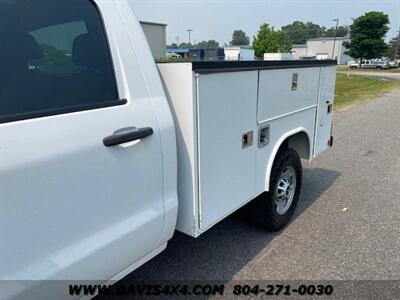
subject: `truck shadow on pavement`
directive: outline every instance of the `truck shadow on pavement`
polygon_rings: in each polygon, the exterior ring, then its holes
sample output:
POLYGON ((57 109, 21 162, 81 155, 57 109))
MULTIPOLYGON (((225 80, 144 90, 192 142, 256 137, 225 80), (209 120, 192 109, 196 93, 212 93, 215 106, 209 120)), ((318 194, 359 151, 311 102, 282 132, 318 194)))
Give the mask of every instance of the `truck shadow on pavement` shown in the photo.
MULTIPOLYGON (((123 279, 120 283, 128 285, 139 281, 143 282, 156 283, 162 281, 208 281, 212 280, 228 282, 245 266, 253 259, 277 236, 282 233, 268 233, 245 222, 241 216, 240 210, 208 231, 197 239, 192 238, 177 232, 164 252, 123 279)), ((294 219, 297 218, 318 200, 322 194, 334 184, 341 174, 335 171, 316 168, 312 169, 304 168, 303 187, 300 201, 294 219)))

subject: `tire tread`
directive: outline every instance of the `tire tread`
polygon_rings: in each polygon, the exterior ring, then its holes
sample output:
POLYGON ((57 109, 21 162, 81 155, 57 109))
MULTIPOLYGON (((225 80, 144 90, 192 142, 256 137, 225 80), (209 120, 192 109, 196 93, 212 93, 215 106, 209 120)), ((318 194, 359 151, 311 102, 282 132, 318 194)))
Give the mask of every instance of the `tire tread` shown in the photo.
POLYGON ((285 148, 278 153, 271 172, 270 183, 270 192, 265 192, 254 200, 251 204, 251 219, 255 225, 272 232, 281 230, 288 225, 296 209, 301 190, 302 180, 302 167, 300 158, 297 152, 290 148, 285 148), (289 210, 285 215, 281 216, 277 214, 275 204, 273 197, 273 193, 281 172, 287 165, 291 165, 295 169, 297 182, 296 191, 292 204, 289 210))

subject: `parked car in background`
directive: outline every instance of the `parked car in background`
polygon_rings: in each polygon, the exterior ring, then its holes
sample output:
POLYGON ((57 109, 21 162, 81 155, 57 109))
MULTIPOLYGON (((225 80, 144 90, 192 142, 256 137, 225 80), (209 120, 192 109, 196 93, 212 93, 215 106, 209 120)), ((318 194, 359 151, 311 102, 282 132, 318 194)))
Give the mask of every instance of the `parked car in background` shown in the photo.
POLYGON ((398 68, 399 66, 399 62, 395 60, 393 61, 389 61, 389 64, 390 68, 398 68))
POLYGON ((355 61, 349 61, 347 64, 350 69, 355 69, 359 68, 359 62, 355 61))
POLYGON ((360 61, 349 61, 347 65, 351 69, 359 69, 357 68, 366 69, 384 69, 397 68, 399 65, 397 61, 391 61, 380 59, 375 59, 371 60, 362 60, 360 65, 360 61))
POLYGON ((167 55, 168 58, 182 58, 182 56, 178 54, 170 52, 168 52, 167 55))
POLYGON ((361 68, 364 69, 390 69, 390 66, 388 61, 380 60, 362 60, 361 63, 361 68))

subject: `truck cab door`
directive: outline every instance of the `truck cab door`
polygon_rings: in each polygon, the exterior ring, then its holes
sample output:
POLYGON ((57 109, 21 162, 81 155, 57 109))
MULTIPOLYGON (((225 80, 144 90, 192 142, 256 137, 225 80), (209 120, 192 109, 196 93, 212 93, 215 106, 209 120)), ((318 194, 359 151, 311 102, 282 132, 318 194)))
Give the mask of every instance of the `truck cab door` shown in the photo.
POLYGON ((332 142, 331 138, 332 134, 332 125, 333 109, 335 93, 336 79, 336 66, 334 67, 322 67, 320 75, 320 87, 319 91, 317 112, 316 125, 316 135, 314 149, 314 158, 330 147, 332 142))
MULTIPOLYGON (((46 0, 34 1, 0 0, 0 56, 5 58, 0 68, 8 75, 1 77, 0 90, 0 279, 68 279, 107 280, 142 258, 157 247, 164 221, 162 156, 158 123, 139 70, 126 73, 124 67, 131 68, 130 60, 125 67, 118 59, 122 53, 117 50, 130 47, 128 39, 118 44, 113 34, 117 31, 122 35, 123 28, 105 28, 98 7, 90 0, 46 0), (133 93, 127 82, 135 85, 133 93)), ((104 2, 112 12, 113 1, 104 2)))

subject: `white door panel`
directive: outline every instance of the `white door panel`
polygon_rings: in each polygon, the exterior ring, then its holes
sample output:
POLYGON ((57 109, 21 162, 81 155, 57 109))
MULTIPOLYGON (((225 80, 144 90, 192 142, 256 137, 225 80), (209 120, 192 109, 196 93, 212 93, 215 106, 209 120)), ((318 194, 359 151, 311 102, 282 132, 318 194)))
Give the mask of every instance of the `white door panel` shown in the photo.
MULTIPOLYGON (((21 20, 30 20, 23 29, 35 23, 34 34, 21 36, 33 49, 15 60, 31 59, 40 66, 27 68, 14 69, 13 56, 4 65, 10 68, 10 77, 21 78, 10 82, 10 86, 0 85, 0 191, 0 279, 68 279, 107 280, 157 248, 164 222, 162 149, 158 123, 139 68, 131 67, 137 63, 134 55, 122 66, 119 59, 132 52, 131 44, 124 34, 125 28, 112 2, 106 1, 98 3, 107 13, 102 16, 105 22, 112 25, 107 31, 117 80, 119 97, 129 99, 125 105, 67 113, 55 116, 50 116, 55 103, 79 102, 71 95, 86 92, 84 100, 93 101, 102 94, 102 85, 110 84, 109 80, 98 81, 108 66, 104 64, 98 65, 99 58, 92 60, 91 55, 103 56, 102 48, 78 49, 98 43, 101 33, 95 23, 97 11, 87 6, 90 1, 61 0, 56 3, 49 0, 43 0, 29 3, 33 5, 45 5, 33 11, 45 11, 48 6, 55 6, 52 18, 43 21, 48 15, 31 13, 19 16, 21 20), (128 127, 151 127, 155 133, 131 146, 105 147, 102 140, 116 131, 128 127), (32 119, 26 116, 23 121, 4 121, 3 114, 10 107, 16 112, 26 104, 15 106, 13 101, 26 101, 31 107, 34 103, 31 99, 45 103, 53 103, 48 117, 32 119), (62 40, 51 44, 63 51, 71 51, 71 61, 65 62, 70 56, 50 65, 42 64, 39 45, 62 35, 62 40), (45 91, 48 87, 52 94, 45 102, 38 92, 45 91), (53 34, 71 21, 67 34, 53 34), (58 26, 56 13, 65 12, 58 26), (86 17, 91 19, 77 25, 75 21, 86 17), (87 32, 82 29, 82 24, 88 24, 87 32), (57 24, 49 34, 46 29, 57 24), (44 26, 42 31, 38 30, 42 21, 44 26), (54 76, 55 64, 59 69, 54 76), (58 76, 60 70, 67 75, 58 76), (130 73, 125 72, 124 68, 130 68, 130 73), (86 6, 78 9, 77 5, 86 6)), ((47 56, 43 48, 45 60, 57 59, 47 56)), ((13 9, 13 0, 5 2, 13 9)))
POLYGON ((336 67, 321 67, 320 84, 320 89, 319 94, 317 119, 316 128, 316 137, 315 142, 314 157, 320 154, 327 149, 330 145, 331 136, 332 132, 332 124, 333 108, 335 92, 336 80, 336 67))
POLYGON ((201 75, 198 81, 198 120, 199 142, 199 179, 201 231, 205 231, 249 200, 255 196, 255 155, 257 147, 257 133, 254 129, 255 123, 255 113, 257 109, 257 86, 258 72, 253 70, 248 72, 237 72, 201 75))
MULTIPOLYGON (((31 265, 38 267, 54 263, 62 268, 69 267, 60 261, 52 263, 52 259, 75 245, 85 242, 84 251, 74 254, 74 259, 65 259, 71 264, 97 253, 103 247, 117 247, 118 239, 130 237, 131 246, 130 261, 127 265, 121 265, 121 269, 138 259, 144 254, 152 250, 160 234, 163 216, 162 196, 161 157, 158 133, 134 146, 126 148, 120 147, 106 148, 103 144, 103 139, 118 129, 130 126, 157 126, 156 121, 143 117, 151 115, 151 110, 137 114, 131 104, 129 107, 120 107, 17 123, 0 126, 1 145, 0 156, 0 186, 3 207, 0 211, 1 240, 8 240, 2 246, 0 260, 4 260, 1 264, 1 277, 10 275, 23 276, 31 273, 29 269, 31 265), (124 229, 115 228, 115 232, 107 232, 107 229, 124 221, 130 220, 129 226, 124 229), (151 188, 145 183, 152 183, 151 188)), ((85 279, 85 271, 79 274, 85 279)), ((41 270, 45 273, 52 270, 41 270)))
POLYGON ((280 116, 317 105, 318 91, 319 68, 299 68, 297 69, 260 70, 259 87, 259 97, 257 114, 258 112, 258 122, 261 123, 280 116), (297 80, 295 89, 293 86, 294 80, 297 80))

